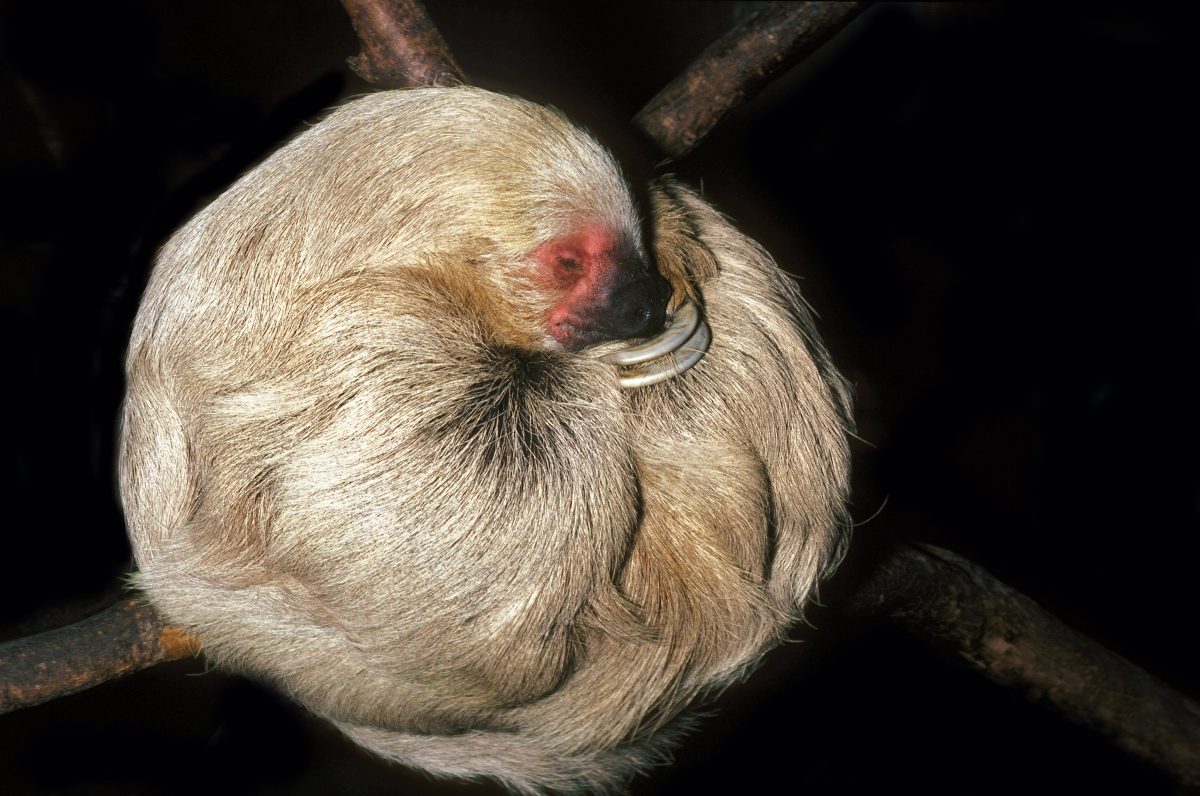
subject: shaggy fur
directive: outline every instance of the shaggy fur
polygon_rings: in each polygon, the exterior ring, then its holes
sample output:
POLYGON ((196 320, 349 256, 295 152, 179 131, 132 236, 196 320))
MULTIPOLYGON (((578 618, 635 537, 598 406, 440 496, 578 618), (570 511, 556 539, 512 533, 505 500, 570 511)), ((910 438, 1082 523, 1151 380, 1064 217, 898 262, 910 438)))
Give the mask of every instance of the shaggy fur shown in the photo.
POLYGON ((652 186, 650 257, 674 288, 674 305, 690 294, 701 302, 714 338, 709 352, 691 371, 656 386, 622 391, 614 367, 561 349, 546 332, 544 314, 556 299, 529 277, 532 251, 581 227, 610 229, 646 253, 631 195, 609 154, 553 110, 471 88, 378 93, 343 107, 256 168, 174 235, 159 256, 131 336, 121 455, 121 489, 143 588, 164 615, 197 635, 216 664, 271 682, 375 752, 441 776, 494 777, 524 793, 609 789, 663 756, 689 703, 741 677, 781 636, 845 541, 847 390, 828 360, 797 290, 764 252, 688 189, 665 179, 652 186))

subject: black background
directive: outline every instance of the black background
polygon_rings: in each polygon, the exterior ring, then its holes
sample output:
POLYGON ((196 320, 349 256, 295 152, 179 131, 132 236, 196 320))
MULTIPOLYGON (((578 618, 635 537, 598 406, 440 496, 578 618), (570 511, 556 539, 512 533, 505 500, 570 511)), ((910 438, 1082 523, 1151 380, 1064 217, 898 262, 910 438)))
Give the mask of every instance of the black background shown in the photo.
MULTIPOLYGON (((1184 79, 1182 15, 1163 6, 879 5, 737 113, 694 155, 672 167, 799 275, 835 359, 857 388, 856 549, 838 581, 851 581, 864 552, 894 537, 936 542, 974 559, 1069 623, 1193 696, 1200 690, 1200 656, 1196 651, 1196 257, 1180 231, 1194 192, 1182 110, 1195 105, 1194 87, 1184 79)), ((341 98, 370 90, 343 65, 358 45, 337 2, 206 0, 198 3, 5 4, 0 19, 0 174, 7 206, 0 217, 0 309, 6 373, 2 638, 69 621, 113 599, 130 562, 114 488, 113 443, 125 340, 153 252, 171 230, 242 171, 341 98)), ((1171 792, 1165 779, 1112 747, 886 626, 855 625, 816 608, 813 622, 743 687, 732 689, 678 754, 677 764, 635 781, 634 793, 737 792, 872 793, 1171 792)), ((437 783, 359 752, 322 723, 258 687, 187 660, 0 719, 0 793, 484 793, 491 787, 437 783)), ((628 117, 751 5, 741 3, 542 4, 430 1, 429 10, 474 83, 556 105, 622 151, 628 117)))

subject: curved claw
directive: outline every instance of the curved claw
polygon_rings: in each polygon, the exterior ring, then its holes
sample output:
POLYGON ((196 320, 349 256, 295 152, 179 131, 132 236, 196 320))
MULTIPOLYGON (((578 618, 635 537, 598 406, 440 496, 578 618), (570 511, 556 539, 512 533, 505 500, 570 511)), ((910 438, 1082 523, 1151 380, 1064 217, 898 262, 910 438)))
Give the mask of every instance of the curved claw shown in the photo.
POLYGON ((619 382, 622 387, 630 389, 649 385, 664 381, 688 370, 703 358, 711 342, 711 330, 705 321, 699 319, 693 333, 680 346, 659 359, 647 362, 638 367, 623 369, 619 376, 619 382))
POLYGON ((691 368, 705 355, 711 342, 711 331, 696 304, 689 300, 680 305, 666 329, 657 336, 637 344, 600 354, 593 354, 597 360, 618 366, 620 386, 631 389, 664 381, 691 368))
POLYGON ((699 310, 693 302, 687 301, 678 308, 671 323, 661 334, 642 343, 621 350, 610 352, 598 358, 602 361, 625 367, 647 362, 679 349, 693 334, 700 320, 699 310))

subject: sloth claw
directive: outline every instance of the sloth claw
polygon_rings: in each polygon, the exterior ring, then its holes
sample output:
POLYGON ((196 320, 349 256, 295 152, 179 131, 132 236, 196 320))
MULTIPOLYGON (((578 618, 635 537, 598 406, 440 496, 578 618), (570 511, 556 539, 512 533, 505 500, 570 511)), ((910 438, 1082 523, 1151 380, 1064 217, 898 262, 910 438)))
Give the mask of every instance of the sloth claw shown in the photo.
POLYGON ((711 331, 694 302, 689 300, 680 306, 671 322, 660 335, 640 343, 615 351, 610 351, 598 357, 602 361, 617 365, 620 369, 619 384, 628 389, 651 385, 671 378, 688 370, 704 356, 711 341, 711 331))

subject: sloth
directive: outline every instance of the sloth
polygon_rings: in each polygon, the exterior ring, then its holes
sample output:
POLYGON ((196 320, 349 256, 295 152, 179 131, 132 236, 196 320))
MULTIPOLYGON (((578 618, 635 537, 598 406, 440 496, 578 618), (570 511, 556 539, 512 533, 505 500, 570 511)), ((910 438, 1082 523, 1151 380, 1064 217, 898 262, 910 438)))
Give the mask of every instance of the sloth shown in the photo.
POLYGON ((121 432, 120 487, 141 588, 165 617, 195 635, 214 664, 270 683, 376 754, 444 777, 493 778, 521 793, 610 791, 663 757, 688 725, 687 708, 744 676, 785 634, 846 544, 848 388, 832 366, 798 290, 770 257, 695 193, 667 176, 653 180, 641 210, 611 154, 555 110, 479 89, 454 87, 376 93, 345 105, 253 169, 171 237, 158 256, 132 330, 121 432))

